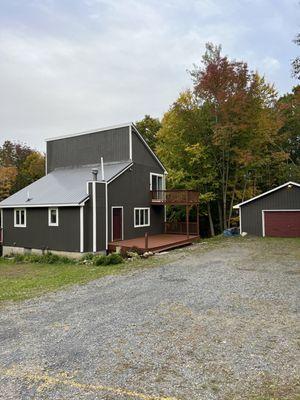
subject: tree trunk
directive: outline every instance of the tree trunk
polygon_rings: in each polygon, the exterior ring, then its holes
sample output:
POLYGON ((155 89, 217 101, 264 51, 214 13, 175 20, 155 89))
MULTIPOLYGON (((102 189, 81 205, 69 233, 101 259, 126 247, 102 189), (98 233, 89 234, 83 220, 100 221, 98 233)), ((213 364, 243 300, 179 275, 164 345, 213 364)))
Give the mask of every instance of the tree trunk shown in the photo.
POLYGON ((230 204, 230 206, 228 218, 228 226, 230 229, 231 225, 231 222, 230 222, 232 215, 233 206, 235 195, 236 188, 237 182, 237 174, 235 177, 233 191, 232 189, 232 194, 230 204))
POLYGON ((210 228, 211 236, 215 236, 215 233, 213 221, 212 217, 211 210, 210 202, 207 202, 207 206, 209 222, 210 228))
POLYGON ((217 202, 218 206, 219 222, 220 230, 222 233, 224 229, 223 222, 222 207, 220 201, 217 202))

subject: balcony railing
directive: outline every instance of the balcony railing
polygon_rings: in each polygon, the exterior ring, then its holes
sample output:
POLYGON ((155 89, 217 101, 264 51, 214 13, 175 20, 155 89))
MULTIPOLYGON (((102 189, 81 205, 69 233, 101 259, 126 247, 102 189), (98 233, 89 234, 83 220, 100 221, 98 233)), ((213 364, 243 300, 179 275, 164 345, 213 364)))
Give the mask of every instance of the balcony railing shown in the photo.
MULTIPOLYGON (((165 222, 165 233, 172 234, 180 234, 184 235, 187 234, 187 223, 185 222, 180 222, 177 221, 173 222, 165 222)), ((189 234, 192 235, 199 235, 198 227, 196 222, 189 222, 189 234)))
POLYGON ((192 190, 181 190, 175 189, 173 190, 158 190, 150 191, 150 200, 151 204, 160 204, 181 205, 189 205, 198 204, 199 200, 199 192, 192 190))

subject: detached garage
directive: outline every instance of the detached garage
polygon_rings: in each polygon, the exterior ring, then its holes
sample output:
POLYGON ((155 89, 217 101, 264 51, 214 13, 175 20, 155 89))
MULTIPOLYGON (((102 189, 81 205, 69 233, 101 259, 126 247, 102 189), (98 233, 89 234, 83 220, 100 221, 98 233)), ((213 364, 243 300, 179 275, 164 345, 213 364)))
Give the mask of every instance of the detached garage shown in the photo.
POLYGON ((300 184, 293 182, 288 182, 269 191, 234 206, 235 209, 239 209, 240 225, 240 231, 258 236, 281 237, 300 237, 300 184))

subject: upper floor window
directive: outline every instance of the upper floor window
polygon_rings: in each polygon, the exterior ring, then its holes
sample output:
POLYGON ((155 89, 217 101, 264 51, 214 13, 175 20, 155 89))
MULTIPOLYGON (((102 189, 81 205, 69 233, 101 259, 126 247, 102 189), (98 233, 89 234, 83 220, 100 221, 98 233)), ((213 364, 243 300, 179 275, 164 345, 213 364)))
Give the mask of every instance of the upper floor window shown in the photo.
POLYGON ((14 227, 26 227, 26 209, 14 209, 14 227))
POLYGON ((48 225, 51 226, 58 226, 59 224, 58 208, 49 208, 48 211, 48 225))
POLYGON ((150 208, 134 208, 134 227, 143 227, 150 226, 150 208))
POLYGON ((150 190, 155 191, 159 191, 163 190, 163 176, 162 174, 150 173, 150 190))

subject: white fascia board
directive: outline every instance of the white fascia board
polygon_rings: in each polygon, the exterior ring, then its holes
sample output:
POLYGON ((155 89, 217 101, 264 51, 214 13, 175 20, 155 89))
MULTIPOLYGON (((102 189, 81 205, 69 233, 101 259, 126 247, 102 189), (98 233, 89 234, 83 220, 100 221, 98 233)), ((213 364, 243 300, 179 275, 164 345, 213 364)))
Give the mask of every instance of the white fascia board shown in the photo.
POLYGON ((0 205, 0 208, 40 208, 44 207, 47 208, 51 207, 55 208, 60 207, 77 207, 81 206, 82 203, 77 203, 63 204, 59 204, 55 203, 57 204, 47 204, 29 205, 22 204, 12 205, 0 205))
POLYGON ((109 184, 121 175, 126 171, 133 166, 133 163, 131 163, 121 171, 114 176, 108 181, 107 180, 107 184, 109 184))
POLYGON ((236 205, 232 208, 237 209, 241 206, 243 206, 243 205, 253 201, 264 196, 276 191, 289 185, 300 187, 300 184, 290 181, 288 182, 270 190, 252 198, 236 205))
POLYGON ((132 125, 132 123, 124 123, 122 124, 115 125, 111 126, 108 126, 101 128, 94 129, 86 131, 79 132, 77 133, 69 134, 58 136, 51 138, 46 138, 45 140, 46 142, 51 141, 62 139, 79 136, 92 133, 95 133, 108 130, 126 127, 128 127, 132 125))

